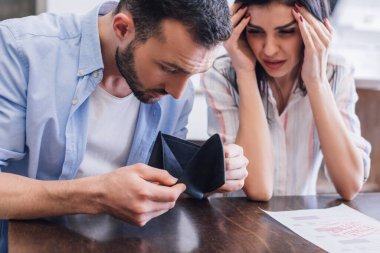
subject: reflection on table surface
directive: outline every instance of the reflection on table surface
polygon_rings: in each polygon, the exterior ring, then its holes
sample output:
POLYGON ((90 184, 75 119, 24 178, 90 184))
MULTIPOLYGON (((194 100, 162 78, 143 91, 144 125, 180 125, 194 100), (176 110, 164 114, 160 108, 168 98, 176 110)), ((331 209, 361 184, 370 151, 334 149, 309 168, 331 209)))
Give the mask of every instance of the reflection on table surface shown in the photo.
POLYGON ((321 249, 298 236, 266 215, 261 209, 275 211, 332 207, 344 203, 380 221, 380 193, 375 194, 361 194, 353 202, 345 202, 339 199, 336 195, 319 197, 312 196, 300 197, 274 197, 269 203, 253 202, 243 198, 217 198, 206 200, 180 199, 175 207, 167 213, 149 222, 145 227, 139 228, 105 215, 92 216, 88 215, 78 215, 55 218, 48 221, 39 220, 35 221, 10 221, 8 234, 9 238, 8 248, 10 253, 19 252, 140 252, 323 252, 321 249))

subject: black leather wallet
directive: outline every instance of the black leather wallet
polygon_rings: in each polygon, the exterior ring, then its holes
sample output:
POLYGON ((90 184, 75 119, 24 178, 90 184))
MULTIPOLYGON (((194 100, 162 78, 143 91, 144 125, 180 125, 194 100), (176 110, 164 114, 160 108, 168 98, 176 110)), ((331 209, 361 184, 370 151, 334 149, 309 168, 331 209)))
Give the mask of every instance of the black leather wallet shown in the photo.
POLYGON ((166 170, 173 176, 178 178, 178 183, 184 183, 186 186, 186 192, 193 197, 199 199, 203 198, 204 194, 215 190, 222 186, 225 182, 225 165, 223 145, 218 133, 212 136, 201 146, 192 143, 170 135, 159 133, 155 141, 148 165, 158 168, 166 170))

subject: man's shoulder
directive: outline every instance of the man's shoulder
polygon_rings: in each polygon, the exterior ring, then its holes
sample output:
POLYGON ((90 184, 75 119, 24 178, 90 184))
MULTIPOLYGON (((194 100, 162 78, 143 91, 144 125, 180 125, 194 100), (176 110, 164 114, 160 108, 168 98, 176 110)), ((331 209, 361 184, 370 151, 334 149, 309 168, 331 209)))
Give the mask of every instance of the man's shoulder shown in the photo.
POLYGON ((69 14, 61 15, 49 13, 44 13, 37 16, 30 16, 22 18, 9 19, 4 21, 0 22, 0 29, 8 29, 12 35, 15 40, 26 40, 36 38, 55 38, 63 40, 68 39, 79 37, 81 33, 80 17, 74 14, 69 14))

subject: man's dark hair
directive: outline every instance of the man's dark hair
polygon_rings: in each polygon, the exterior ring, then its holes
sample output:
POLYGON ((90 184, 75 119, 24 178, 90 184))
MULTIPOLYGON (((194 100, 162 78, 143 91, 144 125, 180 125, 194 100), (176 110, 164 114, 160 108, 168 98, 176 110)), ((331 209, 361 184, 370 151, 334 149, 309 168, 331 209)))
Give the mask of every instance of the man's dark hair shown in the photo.
POLYGON ((124 10, 129 11, 133 17, 136 33, 136 39, 141 42, 144 42, 152 36, 159 36, 161 31, 161 22, 167 19, 172 19, 178 21, 187 27, 195 42, 207 48, 211 48, 219 43, 228 39, 232 31, 228 5, 226 0, 121 0, 114 12, 116 14, 124 10))

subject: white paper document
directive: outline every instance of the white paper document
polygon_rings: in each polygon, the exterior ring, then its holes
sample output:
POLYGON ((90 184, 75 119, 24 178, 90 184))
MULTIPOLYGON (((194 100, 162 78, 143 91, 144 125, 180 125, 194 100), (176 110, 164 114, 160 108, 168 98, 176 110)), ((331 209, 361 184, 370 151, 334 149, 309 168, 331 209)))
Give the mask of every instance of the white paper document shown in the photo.
POLYGON ((300 236, 321 248, 329 252, 340 252, 351 253, 355 252, 366 253, 373 252, 380 253, 380 222, 357 211, 343 204, 338 206, 324 209, 314 209, 290 211, 273 212, 263 211, 300 236))

